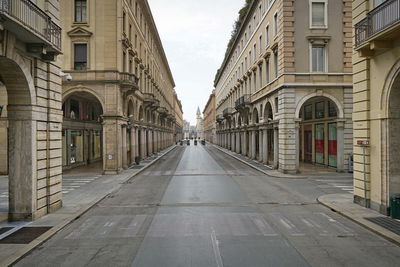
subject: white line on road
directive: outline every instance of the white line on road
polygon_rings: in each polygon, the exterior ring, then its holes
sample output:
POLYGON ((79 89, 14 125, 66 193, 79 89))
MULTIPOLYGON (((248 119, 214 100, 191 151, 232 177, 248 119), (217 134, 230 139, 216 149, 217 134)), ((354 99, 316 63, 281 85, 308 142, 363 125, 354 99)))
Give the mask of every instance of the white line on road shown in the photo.
POLYGON ((216 237, 215 231, 216 230, 212 229, 211 240, 212 240, 212 244, 216 261, 217 265, 217 267, 223 267, 223 264, 219 248, 219 243, 216 237))

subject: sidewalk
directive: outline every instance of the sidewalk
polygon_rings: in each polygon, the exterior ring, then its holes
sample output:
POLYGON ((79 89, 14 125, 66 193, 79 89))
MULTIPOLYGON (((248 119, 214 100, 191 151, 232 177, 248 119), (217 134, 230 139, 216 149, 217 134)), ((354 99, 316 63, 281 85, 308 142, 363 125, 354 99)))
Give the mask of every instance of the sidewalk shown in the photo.
MULTIPOLYGON (((211 144, 214 147, 232 157, 253 168, 269 176, 277 178, 299 179, 304 179, 308 177, 300 174, 298 175, 285 174, 273 169, 270 167, 261 163, 248 158, 247 157, 224 148, 218 146, 214 144, 211 144)), ((209 142, 208 145, 210 145, 210 144, 209 142)))
MULTIPOLYGON (((78 187, 74 190, 63 194, 63 207, 59 210, 53 213, 47 215, 33 222, 0 222, 0 266, 8 266, 13 263, 39 245, 51 237, 70 223, 75 220, 92 207, 111 193, 117 190, 128 180, 142 172, 155 163, 162 157, 177 147, 174 145, 141 162, 140 166, 135 166, 116 175, 102 175, 90 182, 78 187), (18 236, 18 231, 33 230, 32 228, 39 230, 43 229, 43 233, 36 234, 36 238, 29 242, 21 242, 21 236, 23 240, 28 235, 20 234, 20 239, 17 238, 10 242, 5 242, 7 237, 18 236)), ((73 176, 77 184, 84 180, 89 176, 86 172, 79 176, 75 174, 73 176)), ((71 174, 68 178, 71 179, 71 174)))
POLYGON ((400 245, 400 220, 393 219, 387 216, 381 214, 371 209, 366 208, 354 203, 352 194, 332 194, 328 195, 325 195, 318 198, 318 202, 361 225, 381 236, 399 245, 400 245))

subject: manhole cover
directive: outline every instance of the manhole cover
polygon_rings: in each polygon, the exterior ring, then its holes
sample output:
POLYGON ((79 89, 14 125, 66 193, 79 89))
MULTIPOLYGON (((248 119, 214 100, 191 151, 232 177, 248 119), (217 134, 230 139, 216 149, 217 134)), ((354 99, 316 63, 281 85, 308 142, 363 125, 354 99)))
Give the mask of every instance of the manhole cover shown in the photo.
POLYGON ((2 227, 4 228, 0 228, 0 235, 4 233, 9 231, 10 230, 14 228, 12 227, 2 227))
POLYGON ((400 235, 400 222, 396 220, 392 219, 388 217, 374 217, 370 218, 363 218, 378 225, 398 235, 400 235))
POLYGON ((15 232, 0 240, 0 244, 27 244, 29 243, 50 229, 52 228, 50 227, 23 227, 15 232))

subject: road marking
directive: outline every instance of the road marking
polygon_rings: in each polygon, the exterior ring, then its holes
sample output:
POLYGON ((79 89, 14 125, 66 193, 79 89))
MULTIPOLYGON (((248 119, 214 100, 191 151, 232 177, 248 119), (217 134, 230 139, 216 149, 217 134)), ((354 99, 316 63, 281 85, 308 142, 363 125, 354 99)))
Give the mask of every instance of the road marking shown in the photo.
POLYGON ((215 258, 217 265, 217 267, 223 267, 223 264, 219 248, 219 242, 216 237, 215 231, 216 230, 212 229, 211 237, 213 249, 215 258))

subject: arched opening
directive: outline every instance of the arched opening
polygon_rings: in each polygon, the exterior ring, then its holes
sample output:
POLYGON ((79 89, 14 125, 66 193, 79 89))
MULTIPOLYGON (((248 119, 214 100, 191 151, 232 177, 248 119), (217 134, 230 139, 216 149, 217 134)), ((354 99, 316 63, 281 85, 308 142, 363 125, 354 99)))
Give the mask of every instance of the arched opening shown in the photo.
POLYGON ((127 139, 127 145, 126 143, 127 149, 127 161, 131 166, 135 161, 134 156, 135 154, 133 150, 134 150, 135 138, 135 130, 132 126, 134 121, 135 112, 134 114, 134 105, 132 100, 129 100, 128 105, 127 115, 128 119, 127 136, 126 141, 127 139))
POLYGON ((5 175, 0 176, 0 219, 19 220, 25 220, 34 219, 38 206, 37 192, 38 188, 37 183, 37 154, 38 149, 37 142, 37 133, 38 125, 35 119, 34 112, 32 106, 36 104, 35 90, 32 79, 23 62, 18 64, 14 61, 4 57, 0 57, 0 148, 1 173, 5 175))
POLYGON ((388 197, 400 193, 400 164, 398 164, 398 160, 400 155, 400 104, 400 74, 398 74, 394 81, 390 90, 390 94, 388 106, 388 148, 389 158, 388 185, 388 197))
POLYGON ((335 168, 337 168, 338 164, 337 127, 338 109, 335 103, 327 97, 312 97, 303 104, 300 110, 299 117, 301 120, 299 130, 299 160, 300 162, 335 168))
POLYGON ((78 91, 68 95, 64 100, 62 105, 63 115, 62 140, 62 164, 64 170, 72 169, 77 167, 84 166, 91 169, 96 172, 103 170, 103 133, 102 120, 103 108, 96 96, 88 92, 78 91))
POLYGON ((271 104, 269 102, 265 105, 264 112, 264 120, 267 126, 266 135, 267 133, 266 140, 266 144, 263 146, 267 149, 266 154, 267 158, 264 160, 266 160, 266 164, 270 166, 273 166, 274 162, 275 149, 274 144, 274 128, 273 121, 274 117, 273 116, 273 112, 271 104))

